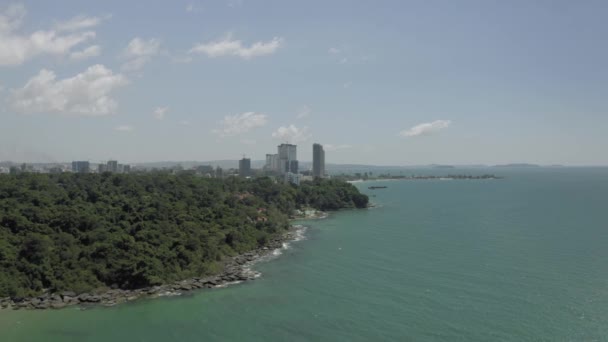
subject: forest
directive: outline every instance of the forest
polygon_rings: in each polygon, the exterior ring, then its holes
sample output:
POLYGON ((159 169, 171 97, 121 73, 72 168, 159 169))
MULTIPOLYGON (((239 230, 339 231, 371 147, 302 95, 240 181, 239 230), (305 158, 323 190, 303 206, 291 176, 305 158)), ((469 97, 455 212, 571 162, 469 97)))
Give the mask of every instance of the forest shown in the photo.
POLYGON ((241 179, 237 178, 213 179, 187 174, 179 175, 150 172, 138 174, 38 174, 0 175, 0 297, 24 297, 36 295, 46 289, 52 292, 68 290, 79 293, 104 288, 134 289, 219 272, 222 259, 263 246, 270 237, 284 232, 289 226, 289 217, 294 210, 307 207, 323 210, 366 207, 369 199, 351 184, 337 180, 319 179, 296 186, 273 181, 269 178, 241 179))

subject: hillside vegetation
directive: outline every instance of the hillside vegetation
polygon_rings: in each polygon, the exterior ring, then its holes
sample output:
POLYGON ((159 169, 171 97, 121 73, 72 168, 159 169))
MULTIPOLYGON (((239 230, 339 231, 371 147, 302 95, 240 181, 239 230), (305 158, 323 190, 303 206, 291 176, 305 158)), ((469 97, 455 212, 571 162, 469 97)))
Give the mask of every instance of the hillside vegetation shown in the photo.
POLYGON ((319 180, 296 186, 275 183, 267 178, 248 180, 230 178, 225 180, 159 173, 133 174, 62 174, 52 175, 27 173, 14 176, 0 175, 0 297, 32 296, 46 289, 53 291, 70 290, 80 292, 109 287, 131 289, 160 284, 185 278, 217 273, 224 258, 262 246, 271 237, 284 231, 289 227, 288 217, 295 209, 306 207, 327 210, 367 206, 368 198, 349 183, 331 180, 319 180))

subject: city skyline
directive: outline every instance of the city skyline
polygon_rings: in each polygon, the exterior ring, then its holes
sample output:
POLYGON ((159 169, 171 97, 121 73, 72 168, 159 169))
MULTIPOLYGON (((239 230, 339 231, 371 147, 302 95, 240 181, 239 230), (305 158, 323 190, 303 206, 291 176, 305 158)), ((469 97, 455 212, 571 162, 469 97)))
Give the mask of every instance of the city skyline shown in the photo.
POLYGON ((573 3, 569 1, 496 3, 473 1, 450 2, 388 1, 352 4, 348 1, 291 3, 272 1, 261 4, 248 1, 184 1, 157 3, 108 1, 93 3, 65 0, 47 2, 28 0, 3 2, 0 7, 0 161, 51 162, 122 160, 132 164, 159 161, 194 161, 235 160, 244 153, 262 161, 268 146, 288 142, 304 146, 299 153, 309 156, 313 141, 322 141, 334 164, 399 165, 450 164, 454 165, 526 163, 549 165, 608 165, 608 137, 604 132, 608 124, 606 89, 608 74, 605 70, 608 4, 603 2, 573 3))

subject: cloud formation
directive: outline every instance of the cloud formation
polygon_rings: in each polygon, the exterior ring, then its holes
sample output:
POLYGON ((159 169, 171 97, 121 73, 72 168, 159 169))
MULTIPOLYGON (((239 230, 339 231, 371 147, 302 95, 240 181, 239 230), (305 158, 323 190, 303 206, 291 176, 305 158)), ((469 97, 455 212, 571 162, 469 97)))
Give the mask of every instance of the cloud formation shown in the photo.
POLYGON ((334 55, 340 53, 341 51, 340 49, 335 47, 332 47, 328 49, 328 53, 334 55))
POLYGON ((412 137, 431 134, 437 132, 446 128, 450 126, 451 121, 447 120, 437 120, 432 122, 419 124, 407 130, 404 130, 399 133, 401 136, 408 137, 412 137))
POLYGON ((93 57, 99 56, 101 52, 101 49, 99 45, 92 45, 80 51, 76 51, 71 53, 70 55, 70 59, 73 60, 82 60, 93 57))
POLYGON ((137 37, 132 39, 124 50, 124 57, 128 60, 122 65, 122 69, 126 71, 131 71, 140 70, 145 64, 149 62, 152 57, 159 54, 161 44, 158 39, 152 38, 147 40, 137 37))
POLYGON ((295 144, 309 140, 313 136, 309 132, 308 127, 299 128, 292 124, 288 126, 282 126, 277 129, 273 134, 272 132, 272 137, 284 141, 295 144))
MULTIPOLYGON (((88 17, 81 15, 79 15, 67 21, 57 23, 54 27, 57 31, 61 32, 68 31, 68 32, 72 31, 76 31, 86 29, 93 27, 98 26, 104 18, 98 17, 88 17)), ((109 19, 109 16, 105 17, 109 19)))
POLYGON ((153 116, 158 120, 163 120, 166 115, 167 111, 168 111, 168 107, 157 107, 153 112, 153 116))
POLYGON ((266 125, 267 121, 267 115, 253 112, 245 112, 245 113, 233 115, 227 115, 220 123, 220 128, 213 130, 213 132, 223 137, 229 136, 233 136, 248 132, 256 128, 266 125))
POLYGON ((33 58, 40 55, 45 55, 64 56, 70 53, 72 49, 78 45, 88 41, 94 39, 96 35, 94 31, 81 31, 84 29, 93 27, 97 25, 101 22, 101 18, 78 16, 66 22, 56 24, 53 29, 36 31, 30 34, 24 34, 16 31, 22 26, 23 20, 28 12, 22 4, 14 4, 7 7, 0 9, 0 66, 13 66, 20 65, 33 58))
POLYGON ((186 12, 190 13, 202 11, 203 10, 202 6, 199 5, 194 3, 189 3, 186 7, 186 12))
POLYGON ((268 55, 275 53, 282 44, 284 39, 277 37, 273 38, 271 41, 265 42, 260 41, 254 43, 249 46, 245 46, 240 40, 233 40, 230 35, 221 40, 214 41, 207 43, 200 43, 195 45, 190 51, 192 53, 204 54, 211 58, 227 56, 236 56, 245 59, 250 59, 256 57, 268 55))
POLYGON ((51 113, 81 116, 98 116, 113 114, 118 104, 110 95, 114 90, 129 83, 122 74, 115 74, 109 69, 99 64, 88 68, 83 72, 73 77, 57 80, 57 75, 52 71, 43 68, 36 76, 29 79, 23 88, 13 89, 8 101, 12 109, 20 113, 51 113))
POLYGON ((311 112, 312 112, 309 106, 305 105, 302 105, 298 110, 296 117, 298 119, 302 119, 307 117, 310 116, 311 112))
POLYGON ((121 125, 116 127, 115 126, 114 130, 124 132, 130 132, 134 130, 134 128, 132 126, 128 125, 121 125))

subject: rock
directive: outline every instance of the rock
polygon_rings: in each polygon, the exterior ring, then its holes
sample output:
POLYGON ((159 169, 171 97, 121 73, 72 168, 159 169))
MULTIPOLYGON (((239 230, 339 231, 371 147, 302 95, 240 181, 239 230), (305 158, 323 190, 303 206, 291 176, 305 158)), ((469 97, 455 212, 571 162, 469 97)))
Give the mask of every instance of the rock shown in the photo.
POLYGON ((71 291, 63 291, 61 294, 62 297, 66 297, 64 296, 71 297, 75 297, 78 295, 75 292, 71 291))
POLYGON ((179 287, 180 290, 188 291, 192 290, 192 286, 188 284, 184 284, 179 287))
POLYGON ((51 308, 55 309, 59 309, 65 307, 66 305, 65 303, 61 302, 54 302, 51 304, 51 308))
POLYGON ((34 304, 32 303, 35 308, 38 309, 48 309, 50 307, 51 303, 49 301, 45 300, 43 301, 41 301, 36 304, 34 304))
POLYGON ((78 296, 79 301, 83 302, 87 302, 89 297, 92 296, 88 293, 83 293, 78 296))
POLYGON ((88 300, 90 302, 96 303, 101 301, 101 297, 97 295, 93 295, 89 297, 88 300))

